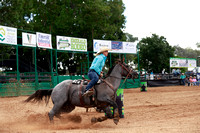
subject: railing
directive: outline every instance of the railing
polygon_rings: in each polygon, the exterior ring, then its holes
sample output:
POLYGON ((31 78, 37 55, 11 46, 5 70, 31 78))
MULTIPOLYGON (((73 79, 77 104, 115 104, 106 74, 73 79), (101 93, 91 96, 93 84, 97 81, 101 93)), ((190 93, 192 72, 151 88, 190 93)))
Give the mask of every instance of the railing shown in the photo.
POLYGON ((150 74, 141 74, 140 76, 140 80, 157 80, 164 79, 162 80, 175 79, 180 79, 180 74, 179 76, 175 76, 172 74, 166 74, 156 73, 152 75, 150 74))

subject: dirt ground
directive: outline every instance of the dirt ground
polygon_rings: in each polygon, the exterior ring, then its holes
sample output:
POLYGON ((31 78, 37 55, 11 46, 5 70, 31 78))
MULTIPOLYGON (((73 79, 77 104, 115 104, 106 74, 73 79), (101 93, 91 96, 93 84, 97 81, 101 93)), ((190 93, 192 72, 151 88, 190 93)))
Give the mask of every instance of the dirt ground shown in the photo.
POLYGON ((65 132, 80 133, 78 132, 87 133, 100 133, 98 132, 107 133, 122 133, 120 132, 131 133, 200 133, 200 87, 194 86, 195 87, 173 86, 171 87, 148 87, 147 92, 140 92, 140 88, 132 89, 126 89, 124 93, 124 104, 125 118, 121 119, 117 125, 114 124, 113 120, 110 119, 101 123, 91 124, 90 119, 95 116, 102 116, 105 114, 96 112, 93 108, 89 109, 89 112, 86 113, 86 109, 77 107, 72 113, 68 114, 63 114, 61 119, 55 118, 54 124, 50 124, 47 116, 48 110, 49 112, 53 105, 51 102, 46 106, 44 102, 40 104, 23 103, 27 96, 14 97, 0 98, 0 133, 5 133, 9 132, 14 133, 25 133, 29 132, 40 133, 60 133, 65 132))

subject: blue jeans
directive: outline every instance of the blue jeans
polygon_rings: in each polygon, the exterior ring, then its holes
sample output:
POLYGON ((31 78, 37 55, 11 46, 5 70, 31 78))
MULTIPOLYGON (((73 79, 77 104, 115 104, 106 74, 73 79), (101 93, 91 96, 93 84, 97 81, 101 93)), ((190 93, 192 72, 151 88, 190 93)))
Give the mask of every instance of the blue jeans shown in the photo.
POLYGON ((185 79, 181 79, 182 84, 185 85, 185 79))
POLYGON ((86 87, 86 91, 90 89, 97 83, 99 79, 99 75, 95 72, 95 70, 90 69, 88 73, 88 76, 91 81, 89 83, 86 87))

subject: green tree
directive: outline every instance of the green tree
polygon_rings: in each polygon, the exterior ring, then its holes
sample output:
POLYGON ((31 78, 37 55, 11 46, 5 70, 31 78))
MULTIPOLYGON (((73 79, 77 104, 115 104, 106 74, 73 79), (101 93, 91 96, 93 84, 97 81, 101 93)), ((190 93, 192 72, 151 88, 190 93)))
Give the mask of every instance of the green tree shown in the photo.
POLYGON ((127 43, 128 42, 133 42, 138 41, 138 37, 134 37, 134 36, 128 33, 125 33, 127 43))
MULTIPOLYGON (((125 17, 123 14, 125 8, 122 0, 72 0, 12 0, 4 0, 0 2, 0 25, 8 26, 13 27, 20 29, 29 30, 37 32, 49 33, 52 34, 52 42, 53 48, 56 48, 56 35, 67 36, 73 37, 86 38, 88 42, 88 50, 91 51, 93 50, 92 45, 93 38, 94 39, 117 40, 122 41, 126 39, 124 34, 122 30, 125 25, 125 17)), ((66 59, 63 59, 69 56, 62 56, 58 57, 62 62, 62 60, 66 61, 66 59)), ((47 53, 44 51, 40 51, 40 55, 44 55, 47 53)), ((42 56, 37 57, 42 63, 43 58, 42 56)), ((47 62, 49 63, 51 59, 47 58, 47 62)), ((18 32, 18 36, 21 36, 21 32, 18 32)), ((22 43, 18 39, 18 44, 22 43)), ((46 63, 44 65, 40 65, 44 67, 46 63)), ((62 64, 67 64, 66 62, 62 64)), ((62 66, 65 68, 67 66, 62 66)))
POLYGON ((183 58, 195 58, 195 59, 200 55, 200 51, 198 50, 194 50, 190 48, 182 48, 178 45, 176 45, 175 47, 174 45, 175 53, 176 55, 183 58))
POLYGON ((157 34, 153 34, 151 35, 153 36, 144 38, 139 42, 140 50, 140 68, 143 68, 148 71, 152 71, 156 73, 160 73, 164 67, 166 71, 169 71, 169 58, 174 56, 174 48, 171 46, 170 46, 165 37, 156 35, 157 34))

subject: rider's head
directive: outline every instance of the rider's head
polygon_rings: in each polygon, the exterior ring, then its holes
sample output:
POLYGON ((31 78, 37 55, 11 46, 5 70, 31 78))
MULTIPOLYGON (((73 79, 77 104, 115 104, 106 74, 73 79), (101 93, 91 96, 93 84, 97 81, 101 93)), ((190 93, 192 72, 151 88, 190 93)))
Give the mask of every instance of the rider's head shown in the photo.
POLYGON ((105 54, 103 55, 108 56, 108 51, 111 51, 111 49, 109 49, 106 47, 101 47, 99 51, 94 55, 96 56, 101 54, 105 54))

